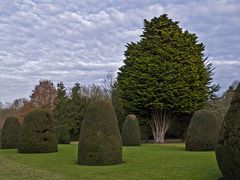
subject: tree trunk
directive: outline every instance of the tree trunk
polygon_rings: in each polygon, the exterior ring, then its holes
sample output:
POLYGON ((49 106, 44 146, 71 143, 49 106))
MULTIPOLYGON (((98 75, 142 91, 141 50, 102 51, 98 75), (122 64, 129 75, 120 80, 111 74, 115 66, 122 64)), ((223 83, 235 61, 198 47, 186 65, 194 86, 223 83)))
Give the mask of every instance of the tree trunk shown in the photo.
POLYGON ((150 123, 151 128, 153 132, 154 141, 157 143, 163 144, 164 142, 165 133, 166 133, 170 126, 171 120, 173 116, 173 114, 169 111, 165 109, 156 109, 158 110, 153 110, 151 114, 150 123))

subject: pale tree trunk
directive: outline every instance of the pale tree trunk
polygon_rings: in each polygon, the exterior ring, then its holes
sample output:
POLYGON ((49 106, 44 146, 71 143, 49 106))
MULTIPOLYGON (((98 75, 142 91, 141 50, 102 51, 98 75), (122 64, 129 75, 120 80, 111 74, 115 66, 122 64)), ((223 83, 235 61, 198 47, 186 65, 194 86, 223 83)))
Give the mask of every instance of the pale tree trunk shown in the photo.
POLYGON ((151 128, 153 133, 154 141, 157 143, 163 144, 164 142, 164 138, 166 133, 170 126, 171 121, 173 117, 173 113, 171 111, 164 109, 156 109, 158 110, 153 110, 151 114, 150 123, 151 128))

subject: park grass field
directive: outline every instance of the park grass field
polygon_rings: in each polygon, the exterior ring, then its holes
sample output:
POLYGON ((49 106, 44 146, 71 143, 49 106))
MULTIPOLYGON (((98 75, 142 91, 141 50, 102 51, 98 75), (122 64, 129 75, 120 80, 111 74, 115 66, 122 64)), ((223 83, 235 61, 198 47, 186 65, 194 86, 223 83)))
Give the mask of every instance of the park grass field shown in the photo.
POLYGON ((6 150, 0 149, 0 180, 17 179, 62 179, 66 180, 77 179, 95 180, 102 179, 122 179, 126 180, 137 179, 149 180, 153 179, 194 180, 215 180, 222 175, 221 174, 217 166, 214 152, 189 152, 184 150, 184 144, 179 143, 177 144, 166 144, 162 145, 158 144, 144 144, 139 147, 123 147, 123 163, 119 165, 109 166, 82 166, 76 164, 77 156, 77 144, 63 145, 59 145, 59 152, 55 153, 37 154, 19 154, 16 149, 10 150, 6 150))

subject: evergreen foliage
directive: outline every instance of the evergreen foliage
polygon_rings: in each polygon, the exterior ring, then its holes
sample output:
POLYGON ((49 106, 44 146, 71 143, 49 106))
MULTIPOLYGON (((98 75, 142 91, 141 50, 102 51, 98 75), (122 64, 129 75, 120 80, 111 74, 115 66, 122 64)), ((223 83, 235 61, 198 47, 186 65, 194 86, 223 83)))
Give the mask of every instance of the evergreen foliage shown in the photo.
POLYGON ((88 100, 87 97, 82 95, 81 88, 79 83, 76 83, 72 89, 71 95, 69 103, 69 109, 70 107, 71 111, 69 111, 69 117, 71 122, 71 126, 70 131, 71 140, 78 140, 79 138, 79 137, 81 126, 86 109, 88 104, 88 100))
POLYGON ((119 129, 121 129, 127 115, 127 114, 123 109, 120 104, 119 93, 117 87, 117 85, 116 82, 112 88, 111 98, 113 107, 117 118, 118 122, 119 129))
POLYGON ((87 109, 82 125, 80 135, 78 149, 78 163, 84 165, 105 165, 118 164, 122 162, 122 145, 121 138, 117 122, 116 116, 113 109, 112 105, 108 101, 98 98, 91 102, 87 109))
POLYGON ((67 95, 65 86, 64 86, 63 82, 61 82, 57 84, 57 96, 55 102, 55 109, 53 111, 53 116, 55 121, 57 125, 58 126, 65 125, 69 127, 73 126, 72 125, 71 121, 69 117, 69 110, 70 112, 69 104, 69 100, 67 95))
POLYGON ((61 125, 63 126, 60 126, 57 133, 58 135, 58 144, 70 144, 70 135, 68 127, 65 125, 61 125))
POLYGON ((139 123, 135 115, 131 114, 129 115, 128 115, 124 123, 123 124, 121 132, 122 142, 123 146, 138 146, 142 143, 140 141, 141 137, 139 123))
POLYGON ((186 140, 185 149, 191 151, 207 151, 214 150, 217 143, 219 131, 220 131, 221 126, 219 123, 219 121, 215 115, 210 111, 205 109, 202 109, 195 112, 191 120, 190 124, 188 128, 186 140))
POLYGON ((8 117, 5 121, 5 122, 1 131, 1 148, 4 149, 13 149, 17 148, 18 143, 18 139, 20 131, 20 124, 17 118, 15 117, 8 117))
POLYGON ((184 143, 185 141, 187 132, 191 119, 193 115, 193 113, 188 113, 180 112, 176 114, 176 120, 175 120, 171 122, 171 126, 168 130, 166 134, 166 138, 173 139, 181 139, 184 143))
POLYGON ((206 108, 213 112, 213 113, 218 119, 221 126, 222 124, 227 111, 230 106, 231 100, 234 93, 236 89, 238 84, 235 84, 239 82, 238 81, 234 81, 229 87, 223 94, 221 97, 214 98, 209 100, 207 104, 206 108))
POLYGON ((234 93, 231 101, 230 106, 225 116, 219 136, 218 141, 218 143, 215 150, 216 154, 216 158, 218 163, 218 165, 224 177, 224 179, 229 180, 239 180, 240 176, 240 84, 238 84, 238 86, 234 93))
POLYGON ((23 123, 21 130, 18 147, 18 152, 21 153, 40 153, 57 152, 58 150, 57 136, 56 135, 54 123, 53 119, 50 113, 46 110, 42 110, 38 109, 40 110, 34 110, 31 112, 27 114, 23 123))
POLYGON ((196 35, 183 30, 178 26, 178 22, 174 22, 165 14, 150 20, 144 20, 144 29, 139 42, 127 44, 127 49, 125 55, 124 65, 120 69, 117 79, 121 102, 121 106, 129 113, 137 114, 146 117, 152 121, 156 117, 152 124, 153 134, 155 134, 155 142, 160 135, 160 142, 166 131, 175 112, 187 112, 191 113, 203 107, 206 100, 220 87, 217 85, 212 85, 212 79, 213 69, 211 64, 207 64, 204 55, 204 44, 198 43, 198 39, 196 35), (165 117, 171 117, 163 120, 166 128, 160 127, 156 127, 157 119, 162 119, 165 117), (161 134, 158 130, 165 132, 161 134))
POLYGON ((151 136, 152 131, 151 130, 151 126, 150 128, 147 124, 143 124, 139 126, 141 127, 140 128, 141 140, 147 143, 149 140, 149 136, 151 136))

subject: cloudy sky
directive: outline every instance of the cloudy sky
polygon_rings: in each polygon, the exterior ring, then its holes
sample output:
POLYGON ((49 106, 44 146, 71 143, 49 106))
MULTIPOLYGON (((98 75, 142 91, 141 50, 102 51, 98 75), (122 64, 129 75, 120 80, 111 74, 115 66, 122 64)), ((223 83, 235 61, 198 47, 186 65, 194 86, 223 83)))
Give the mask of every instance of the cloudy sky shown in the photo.
POLYGON ((124 58, 123 54, 127 42, 139 40, 143 25, 143 19, 150 19, 161 14, 166 13, 175 21, 179 21, 182 28, 197 34, 199 41, 204 43, 206 47, 206 55, 216 68, 215 73, 215 82, 221 84, 223 92, 230 85, 233 80, 240 79, 240 0, 175 0, 171 1, 157 0, 54 0, 0 0, 0 102, 11 101, 16 98, 27 97, 31 94, 31 91, 40 79, 49 79, 56 83, 62 80, 67 87, 71 87, 76 81, 85 84, 97 83, 101 82, 108 72, 115 72, 122 64, 124 58))

